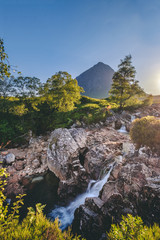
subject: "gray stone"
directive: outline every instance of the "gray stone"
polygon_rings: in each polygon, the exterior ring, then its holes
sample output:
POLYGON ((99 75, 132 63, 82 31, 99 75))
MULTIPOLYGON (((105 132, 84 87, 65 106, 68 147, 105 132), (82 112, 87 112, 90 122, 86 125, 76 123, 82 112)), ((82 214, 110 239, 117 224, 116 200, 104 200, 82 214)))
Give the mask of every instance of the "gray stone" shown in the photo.
POLYGON ((80 149, 85 147, 86 142, 87 138, 87 135, 85 130, 80 128, 78 129, 73 128, 68 130, 69 129, 65 129, 59 128, 52 132, 49 143, 49 145, 47 153, 47 161, 49 169, 61 180, 65 180, 68 178, 69 170, 69 165, 71 165, 73 161, 79 157, 79 151, 80 149))
POLYGON ((10 154, 7 154, 5 158, 6 164, 10 164, 14 162, 15 160, 15 155, 12 153, 8 153, 10 154))
POLYGON ((127 142, 123 142, 122 152, 127 155, 127 154, 131 153, 132 155, 135 151, 135 146, 131 143, 127 142))
POLYGON ((40 163, 38 159, 34 159, 32 162, 32 167, 34 168, 38 168, 40 165, 40 163))

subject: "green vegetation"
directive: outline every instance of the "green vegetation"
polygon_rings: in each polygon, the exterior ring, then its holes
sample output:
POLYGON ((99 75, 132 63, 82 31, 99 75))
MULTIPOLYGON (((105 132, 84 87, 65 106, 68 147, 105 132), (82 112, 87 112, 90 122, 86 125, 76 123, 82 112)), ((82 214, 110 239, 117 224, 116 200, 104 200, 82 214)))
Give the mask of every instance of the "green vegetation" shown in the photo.
MULTIPOLYGON (((133 94, 142 92, 136 81, 134 80, 135 70, 131 65, 131 56, 127 56, 124 61, 123 60, 119 66, 119 71, 114 74, 111 92, 112 99, 94 99, 89 97, 81 96, 83 89, 78 84, 76 79, 72 79, 71 75, 66 72, 58 72, 46 81, 43 85, 38 78, 34 77, 22 76, 20 72, 17 76, 12 76, 10 71, 11 67, 8 63, 8 57, 4 49, 3 39, 0 39, 0 117, 0 144, 10 141, 12 145, 25 143, 27 138, 28 132, 32 131, 33 135, 45 134, 48 132, 60 127, 70 127, 74 122, 80 125, 80 121, 86 124, 90 124, 105 120, 107 116, 111 114, 110 109, 117 111, 118 106, 131 110, 140 106, 144 105, 144 101, 139 99, 138 96, 133 96, 133 94)), ((146 104, 151 100, 146 100, 146 104)))
MULTIPOLYGON (((11 207, 7 204, 6 200, 6 196, 4 195, 4 191, 6 183, 6 178, 8 175, 5 169, 0 169, 0 230, 0 239, 5 240, 47 240, 81 240, 79 239, 86 240, 80 236, 74 236, 72 233, 70 228, 64 232, 60 229, 60 225, 58 219, 53 222, 46 218, 43 213, 44 206, 40 204, 36 204, 36 211, 32 207, 28 208, 28 213, 26 217, 20 222, 19 217, 19 210, 23 202, 23 195, 17 196, 17 201, 13 203, 11 207)), ((122 216, 122 220, 120 225, 113 224, 107 236, 109 240, 119 240, 123 239, 130 240, 160 240, 160 229, 158 225, 154 224, 153 227, 148 227, 144 225, 142 219, 139 217, 134 217, 130 214, 126 217, 122 216)))
POLYGON ((107 118, 105 117, 110 114, 106 107, 110 104, 114 109, 116 106, 115 104, 111 104, 106 100, 92 99, 88 97, 81 97, 79 101, 75 105, 73 110, 67 111, 59 111, 52 106, 53 102, 43 96, 44 97, 34 97, 22 99, 23 98, 9 97, 6 99, 0 98, 0 111, 1 116, 0 123, 0 133, 1 137, 0 139, 0 143, 5 143, 10 140, 14 143, 23 143, 22 138, 19 138, 19 136, 23 136, 28 134, 31 129, 34 135, 44 134, 48 131, 54 130, 55 128, 62 127, 70 127, 74 123, 83 122, 87 124, 95 123, 99 121, 103 121, 107 118), (3 108, 1 105, 6 105, 3 108))
POLYGON ((8 62, 8 56, 5 52, 3 39, 0 38, 0 80, 4 80, 5 77, 9 77, 10 75, 10 66, 8 62))
POLYGON ((113 240, 123 240, 121 239, 130 240, 159 240, 160 238, 160 229, 158 225, 156 224, 153 225, 153 227, 148 227, 144 225, 142 219, 139 217, 134 217, 131 215, 129 213, 127 217, 122 216, 122 220, 119 226, 114 224, 112 225, 109 233, 108 234, 108 238, 106 239, 113 240))
POLYGON ((4 49, 3 40, 0 39, 0 57, 1 55, 0 64, 0 117, 0 144, 6 144, 6 142, 11 141, 11 144, 18 143, 25 144, 25 138, 30 130, 32 131, 34 135, 45 134, 47 132, 59 127, 68 127, 77 122, 82 121, 87 124, 99 121, 103 121, 108 113, 106 108, 109 104, 107 100, 101 100, 84 97, 80 95, 84 90, 80 87, 79 87, 76 79, 72 79, 71 75, 66 72, 58 72, 50 78, 43 84, 41 84, 39 79, 35 77, 24 77, 19 73, 16 77, 11 75, 11 68, 8 62, 8 57, 4 49))
POLYGON ((71 75, 66 72, 61 72, 61 71, 49 78, 42 88, 40 92, 42 96, 51 106, 53 108, 58 111, 66 112, 74 109, 74 105, 79 102, 81 95, 79 93, 84 92, 83 88, 79 87, 76 79, 72 79, 71 75))
POLYGON ((112 79, 113 81, 110 92, 109 91, 111 100, 118 104, 120 109, 122 109, 126 106, 127 100, 136 95, 140 95, 144 94, 144 92, 140 87, 138 84, 138 81, 135 80, 135 76, 136 72, 135 67, 132 66, 131 57, 132 59, 131 55, 129 55, 125 57, 118 66, 118 68, 119 68, 117 72, 115 72, 112 79))
POLYGON ((22 199, 23 195, 18 196, 17 201, 13 203, 13 205, 10 210, 8 203, 7 205, 6 201, 6 197, 3 192, 4 192, 4 188, 6 184, 6 180, 7 174, 5 169, 0 169, 0 239, 7 240, 47 240, 45 239, 52 240, 74 240, 83 239, 79 236, 73 236, 70 229, 66 231, 62 232, 62 230, 58 227, 60 227, 58 219, 53 222, 49 221, 43 214, 43 208, 45 207, 40 204, 36 204, 36 211, 32 208, 28 208, 28 213, 21 223, 19 220, 19 209, 23 203, 22 199))
POLYGON ((130 131, 130 135, 133 142, 136 144, 137 148, 139 148, 142 146, 146 146, 150 148, 153 151, 159 152, 160 132, 160 120, 152 116, 148 116, 140 119, 136 119, 133 123, 130 131))

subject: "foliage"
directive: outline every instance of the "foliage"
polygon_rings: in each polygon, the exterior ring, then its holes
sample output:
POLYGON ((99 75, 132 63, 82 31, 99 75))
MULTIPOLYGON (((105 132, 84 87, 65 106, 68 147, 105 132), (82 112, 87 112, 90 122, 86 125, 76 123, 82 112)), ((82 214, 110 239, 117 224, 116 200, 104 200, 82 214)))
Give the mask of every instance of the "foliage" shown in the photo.
POLYGON ((3 39, 0 38, 0 81, 4 80, 6 77, 10 77, 10 66, 8 62, 8 56, 5 52, 4 46, 4 42, 3 39))
POLYGON ((10 77, 6 77, 2 80, 1 78, 0 81, 0 96, 4 98, 6 98, 10 96, 14 93, 13 85, 14 83, 14 77, 12 76, 10 77))
POLYGON ((14 89, 16 90, 14 90, 16 97, 20 98, 21 99, 26 99, 31 98, 37 96, 41 85, 39 79, 35 77, 26 77, 20 76, 14 79, 14 89))
POLYGON ((40 92, 42 95, 53 108, 59 111, 65 112, 68 111, 73 110, 74 108, 75 103, 78 103, 80 99, 80 93, 83 92, 83 88, 81 88, 78 84, 76 79, 72 79, 71 75, 66 72, 62 72, 60 71, 47 80, 40 92))
POLYGON ((124 108, 125 110, 134 111, 134 110, 144 106, 144 101, 142 99, 135 95, 136 96, 132 96, 130 99, 126 100, 126 102, 124 106, 124 108))
POLYGON ((143 101, 143 105, 146 106, 151 106, 153 103, 153 96, 152 95, 148 95, 143 101))
POLYGON ((160 133, 160 120, 152 116, 148 116, 140 119, 136 119, 133 123, 130 131, 130 135, 133 142, 136 144, 137 148, 144 146, 150 147, 153 151, 159 151, 160 133))
POLYGON ((143 94, 143 91, 138 84, 138 82, 135 78, 136 71, 134 66, 132 66, 132 64, 131 59, 132 59, 131 55, 129 55, 125 57, 118 66, 118 71, 114 73, 112 80, 113 81, 110 92, 109 91, 110 97, 110 98, 118 104, 121 110, 125 105, 127 100, 131 98, 132 96, 137 95, 143 94))
POLYGON ((7 240, 47 240, 45 239, 52 240, 78 240, 82 238, 79 236, 73 236, 70 229, 66 231, 62 232, 58 219, 52 222, 46 218, 43 214, 43 210, 45 206, 38 204, 36 206, 36 211, 32 208, 28 208, 28 213, 21 223, 19 220, 19 211, 20 207, 23 203, 22 197, 25 195, 17 195, 17 201, 13 203, 13 206, 9 210, 9 206, 6 201, 6 197, 3 192, 4 192, 4 188, 6 184, 6 180, 5 179, 8 175, 5 169, 0 169, 0 227, 1 231, 0 232, 0 239, 7 240))
POLYGON ((122 220, 119 226, 114 224, 112 225, 109 233, 108 234, 108 238, 106 239, 113 240, 120 240, 124 239, 129 240, 159 240, 160 238, 160 229, 158 225, 154 224, 153 227, 148 227, 144 225, 142 219, 139 217, 134 217, 131 215, 129 213, 127 217, 122 216, 122 220))

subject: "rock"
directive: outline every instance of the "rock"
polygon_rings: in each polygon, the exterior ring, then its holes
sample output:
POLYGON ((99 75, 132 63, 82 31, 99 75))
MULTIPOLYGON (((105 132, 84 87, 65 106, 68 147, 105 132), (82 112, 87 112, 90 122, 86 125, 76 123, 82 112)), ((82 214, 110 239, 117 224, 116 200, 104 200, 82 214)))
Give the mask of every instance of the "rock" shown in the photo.
POLYGON ((73 230, 85 237, 90 240, 91 239, 99 240, 102 235, 109 229, 112 223, 120 223, 122 215, 126 216, 128 214, 137 215, 141 216, 146 224, 150 224, 155 222, 160 223, 160 214, 159 216, 160 206, 160 158, 157 157, 155 158, 147 156, 136 157, 135 155, 126 154, 125 157, 119 156, 115 157, 116 162, 107 183, 103 187, 100 193, 99 199, 86 199, 85 204, 75 211, 75 218, 73 222, 73 230), (79 223, 80 227, 75 228, 79 223), (95 227, 93 230, 93 225, 95 227))
POLYGON ((126 131, 129 132, 130 132, 131 124, 127 122, 126 124, 125 122, 126 131))
POLYGON ((148 157, 147 150, 149 150, 145 147, 141 147, 138 151, 139 156, 142 157, 148 157))
POLYGON ((5 158, 6 164, 12 164, 15 160, 15 155, 12 153, 8 153, 10 154, 7 154, 5 158))
POLYGON ((118 118, 115 122, 115 129, 117 130, 121 128, 122 126, 122 121, 119 119, 118 118))
POLYGON ((71 135, 79 147, 80 148, 84 148, 86 146, 86 142, 87 138, 86 132, 85 130, 81 128, 77 129, 75 128, 71 128, 73 129, 69 129, 69 131, 71 135))
POLYGON ((130 114, 125 111, 124 110, 121 114, 121 117, 126 120, 129 121, 131 121, 132 118, 130 114))
POLYGON ((70 200, 78 194, 85 190, 87 188, 89 177, 88 179, 88 174, 82 164, 83 164, 82 156, 85 149, 87 138, 87 134, 85 130, 80 128, 73 128, 69 129, 57 129, 53 132, 52 132, 47 153, 48 157, 47 158, 47 163, 49 168, 60 180, 58 191, 59 197, 63 202, 70 200))
POLYGON ((88 240, 98 240, 101 235, 102 229, 101 229, 103 225, 102 221, 98 214, 83 205, 81 205, 75 212, 75 216, 72 227, 73 231, 78 234, 81 234, 81 236, 86 238, 88 240))
POLYGON ((32 162, 32 167, 34 168, 38 168, 40 165, 40 163, 38 159, 34 159, 32 162))
POLYGON ((110 116, 112 117, 107 117, 106 121, 104 123, 105 126, 108 126, 115 127, 115 120, 116 120, 114 116, 110 116))
POLYGON ((122 151, 123 153, 127 155, 127 154, 131 153, 129 154, 134 154, 135 150, 135 146, 131 143, 127 142, 123 142, 122 151))
POLYGON ((24 160, 26 157, 26 149, 23 149, 13 148, 8 150, 9 153, 13 153, 15 156, 16 160, 24 160))
POLYGON ((72 165, 73 160, 74 160, 79 157, 79 150, 85 146, 86 140, 86 136, 87 136, 85 131, 86 130, 73 128, 69 130, 67 129, 57 129, 53 132, 52 132, 50 140, 47 154, 48 156, 47 160, 49 169, 61 180, 65 180, 69 178, 70 178, 69 167, 69 165, 72 165))
POLYGON ((25 169, 24 168, 25 162, 23 161, 16 161, 14 165, 15 169, 18 171, 25 169))
POLYGON ((115 157, 115 162, 114 167, 111 173, 111 177, 114 179, 117 179, 118 177, 118 175, 121 169, 122 165, 122 164, 124 161, 123 157, 120 155, 119 155, 115 157))

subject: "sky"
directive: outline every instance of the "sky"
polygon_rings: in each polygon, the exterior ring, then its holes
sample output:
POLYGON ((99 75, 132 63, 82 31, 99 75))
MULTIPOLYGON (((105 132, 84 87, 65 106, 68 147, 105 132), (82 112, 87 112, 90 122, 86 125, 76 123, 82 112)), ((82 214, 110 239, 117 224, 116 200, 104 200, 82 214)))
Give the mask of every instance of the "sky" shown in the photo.
POLYGON ((34 76, 39 78, 44 82, 55 73, 59 71, 67 71, 74 78, 100 61, 107 64, 116 71, 120 62, 126 55, 132 54, 132 62, 137 71, 136 78, 147 93, 156 94, 160 94, 160 0, 62 0, 0 0, 0 38, 4 39, 5 50, 9 57, 10 64, 16 66, 19 71, 25 76, 34 76))

